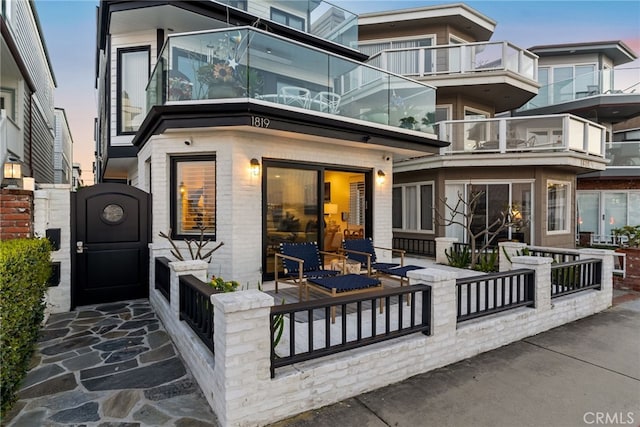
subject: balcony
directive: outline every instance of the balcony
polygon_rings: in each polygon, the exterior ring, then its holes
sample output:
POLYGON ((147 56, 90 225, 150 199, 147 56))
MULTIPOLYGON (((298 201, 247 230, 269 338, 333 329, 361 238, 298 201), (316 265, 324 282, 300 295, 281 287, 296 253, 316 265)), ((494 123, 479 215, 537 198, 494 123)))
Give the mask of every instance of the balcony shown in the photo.
POLYGON ((634 141, 632 142, 613 142, 607 143, 606 154, 606 158, 610 160, 607 168, 640 168, 640 141, 634 141))
POLYGON ((475 43, 384 50, 371 57, 368 63, 395 73, 425 81, 437 87, 439 96, 455 96, 463 90, 465 95, 485 99, 492 99, 498 113, 519 107, 534 96, 537 92, 537 56, 508 42, 483 42, 475 43))
POLYGON ((147 107, 166 104, 193 104, 247 101, 293 110, 357 120, 411 130, 432 133, 435 111, 435 89, 425 84, 320 50, 250 27, 237 27, 232 29, 172 35, 167 40, 146 88, 147 107))
MULTIPOLYGON (((588 106, 604 108, 609 104, 616 105, 610 113, 619 115, 623 119, 639 114, 638 105, 640 94, 640 68, 620 68, 616 69, 599 70, 595 72, 582 74, 570 79, 563 80, 540 88, 537 95, 516 111, 525 112, 541 109, 552 106, 559 106, 554 110, 542 111, 546 113, 557 112, 570 112, 584 109, 588 106), (626 108, 631 109, 625 114, 626 108)), ((607 110, 599 110, 598 118, 604 120, 607 116, 607 110)))
POLYGON ((604 149, 605 127, 569 114, 548 116, 531 116, 515 118, 499 118, 480 120, 454 121, 443 121, 438 124, 440 140, 452 142, 450 146, 441 149, 441 154, 446 155, 463 153, 470 154, 538 152, 546 153, 560 151, 581 153, 604 158, 604 149))
POLYGON ((358 40, 358 16, 338 6, 322 0, 289 0, 285 2, 258 0, 217 0, 218 2, 247 12, 259 18, 269 20, 348 47, 357 50, 358 40), (275 4, 275 7, 268 7, 269 4, 275 4))

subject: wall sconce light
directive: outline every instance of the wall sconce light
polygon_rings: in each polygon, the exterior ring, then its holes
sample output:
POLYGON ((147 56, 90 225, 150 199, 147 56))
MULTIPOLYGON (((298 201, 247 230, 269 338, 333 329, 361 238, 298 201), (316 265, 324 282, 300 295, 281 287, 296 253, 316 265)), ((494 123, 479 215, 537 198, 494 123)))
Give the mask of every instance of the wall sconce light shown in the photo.
POLYGON ((382 170, 378 170, 376 180, 379 185, 381 185, 385 182, 386 176, 386 175, 382 170))
POLYGON ((260 165, 259 161, 255 158, 252 158, 250 161, 250 166, 251 174, 256 177, 260 175, 260 165))
POLYGON ((19 188, 18 182, 22 177, 22 171, 21 164, 15 159, 10 157, 7 162, 3 166, 3 179, 7 181, 6 188, 19 188))

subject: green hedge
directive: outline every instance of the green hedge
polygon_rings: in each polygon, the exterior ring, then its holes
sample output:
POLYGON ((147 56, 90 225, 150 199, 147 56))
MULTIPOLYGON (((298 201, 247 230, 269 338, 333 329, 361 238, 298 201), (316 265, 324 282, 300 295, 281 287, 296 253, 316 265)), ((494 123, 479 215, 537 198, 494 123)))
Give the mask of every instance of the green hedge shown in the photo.
POLYGON ((50 242, 45 239, 17 239, 0 242, 0 367, 0 387, 1 417, 9 410, 15 400, 15 394, 27 370, 44 314, 44 295, 47 287, 46 282, 50 274, 50 242))

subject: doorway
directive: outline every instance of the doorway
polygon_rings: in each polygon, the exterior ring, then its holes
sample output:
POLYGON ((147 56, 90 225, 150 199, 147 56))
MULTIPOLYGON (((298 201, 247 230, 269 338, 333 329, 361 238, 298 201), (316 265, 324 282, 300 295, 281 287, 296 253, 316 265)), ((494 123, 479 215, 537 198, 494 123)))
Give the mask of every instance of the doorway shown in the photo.
POLYGON ((274 256, 279 250, 280 243, 317 242, 321 251, 334 252, 339 251, 344 236, 353 234, 367 236, 371 234, 372 215, 369 209, 372 189, 372 174, 370 170, 342 168, 327 165, 305 164, 270 161, 265 161, 263 179, 263 280, 272 280, 275 272, 274 256))

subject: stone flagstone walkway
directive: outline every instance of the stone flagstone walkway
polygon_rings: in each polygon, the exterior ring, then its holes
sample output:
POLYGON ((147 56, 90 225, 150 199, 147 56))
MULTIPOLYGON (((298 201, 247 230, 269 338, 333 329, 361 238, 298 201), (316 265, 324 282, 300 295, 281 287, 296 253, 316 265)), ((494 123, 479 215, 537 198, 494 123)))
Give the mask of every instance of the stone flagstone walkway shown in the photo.
POLYGON ((161 426, 218 426, 217 421, 197 384, 179 356, 171 340, 146 299, 81 307, 72 312, 51 315, 41 335, 31 369, 24 380, 13 410, 2 423, 8 427, 27 426, 65 426, 74 425, 108 427, 161 426))

